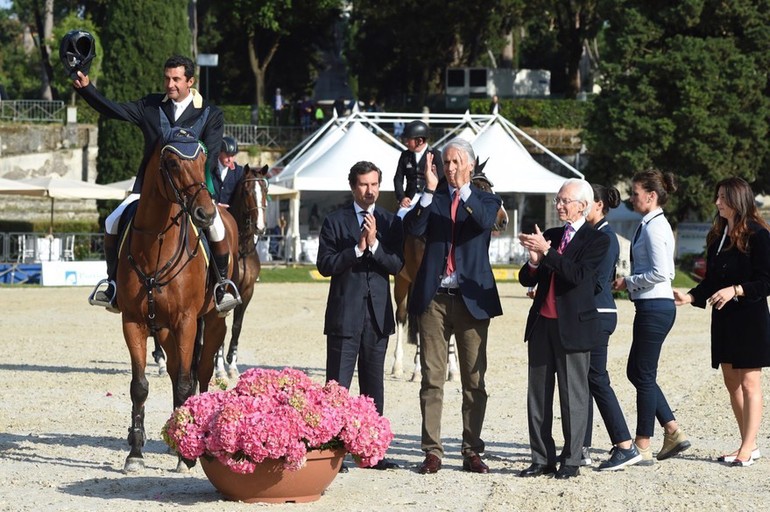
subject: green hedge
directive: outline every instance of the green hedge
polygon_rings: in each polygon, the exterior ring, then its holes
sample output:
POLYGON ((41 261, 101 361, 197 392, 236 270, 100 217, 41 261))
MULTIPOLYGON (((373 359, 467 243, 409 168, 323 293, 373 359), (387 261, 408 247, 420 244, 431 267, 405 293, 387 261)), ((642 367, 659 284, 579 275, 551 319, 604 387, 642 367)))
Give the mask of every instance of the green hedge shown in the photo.
MULTIPOLYGON (((524 99, 508 99, 500 100, 500 112, 502 116, 519 126, 538 128, 550 128, 580 129, 584 127, 590 105, 590 101, 585 101, 561 99, 524 99)), ((490 99, 471 99, 470 104, 470 111, 475 114, 488 114, 490 99)))
MULTIPOLYGON (((229 124, 248 125, 252 124, 252 105, 219 105, 224 114, 225 124, 229 124)), ((261 105, 258 109, 258 125, 268 125, 273 123, 273 110, 270 105, 261 105)))
MULTIPOLYGON (((30 232, 47 233, 50 226, 50 221, 36 221, 14 220, 0 220, 0 232, 30 232)), ((98 223, 89 221, 57 221, 54 219, 53 230, 56 233, 97 233, 102 231, 98 223)))

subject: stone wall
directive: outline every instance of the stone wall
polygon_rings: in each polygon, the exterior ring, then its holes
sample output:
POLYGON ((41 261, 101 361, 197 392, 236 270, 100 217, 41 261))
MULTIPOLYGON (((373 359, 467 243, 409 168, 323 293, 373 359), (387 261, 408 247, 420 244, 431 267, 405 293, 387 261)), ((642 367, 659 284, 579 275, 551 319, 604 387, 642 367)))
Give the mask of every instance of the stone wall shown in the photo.
MULTIPOLYGON (((19 179, 57 174, 63 177, 94 182, 96 177, 97 129, 95 125, 87 125, 21 124, 0 124, 0 177, 8 179, 19 179)), ((50 218, 50 200, 46 198, 35 198, 0 194, 0 220, 46 220, 50 218)), ((59 199, 55 204, 55 220, 84 220, 95 221, 98 217, 95 200, 64 201, 59 199)))

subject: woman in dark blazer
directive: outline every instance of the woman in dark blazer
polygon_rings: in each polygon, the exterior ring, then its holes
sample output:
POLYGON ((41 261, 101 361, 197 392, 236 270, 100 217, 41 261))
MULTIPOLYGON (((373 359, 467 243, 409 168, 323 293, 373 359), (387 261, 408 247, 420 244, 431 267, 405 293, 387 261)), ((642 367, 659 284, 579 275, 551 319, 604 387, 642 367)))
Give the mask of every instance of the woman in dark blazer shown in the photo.
POLYGON ((732 176, 716 184, 715 203, 718 211, 707 239, 707 268, 705 277, 696 287, 685 293, 678 290, 674 292, 677 305, 688 304, 703 308, 708 304, 712 306, 711 340, 712 365, 715 369, 721 365, 724 380, 741 435, 740 449, 717 459, 733 466, 742 467, 750 466, 760 455, 756 442, 762 414, 761 368, 770 366, 770 314, 767 303, 770 287, 770 228, 757 211, 752 190, 745 180, 732 176))
POLYGON ((598 270, 598 291, 595 297, 596 306, 601 322, 601 331, 598 344, 592 348, 588 378, 591 397, 589 401, 588 418, 582 456, 582 464, 591 465, 591 460, 588 448, 592 446, 593 407, 595 401, 603 420, 613 446, 610 452, 610 458, 599 465, 599 471, 614 471, 641 462, 642 457, 633 441, 620 405, 612 386, 607 368, 608 350, 609 340, 617 325, 617 309, 612 293, 612 284, 615 278, 620 249, 617 236, 606 218, 610 208, 616 208, 620 203, 620 194, 617 188, 593 184, 594 204, 586 219, 596 230, 607 234, 610 240, 610 245, 598 270))

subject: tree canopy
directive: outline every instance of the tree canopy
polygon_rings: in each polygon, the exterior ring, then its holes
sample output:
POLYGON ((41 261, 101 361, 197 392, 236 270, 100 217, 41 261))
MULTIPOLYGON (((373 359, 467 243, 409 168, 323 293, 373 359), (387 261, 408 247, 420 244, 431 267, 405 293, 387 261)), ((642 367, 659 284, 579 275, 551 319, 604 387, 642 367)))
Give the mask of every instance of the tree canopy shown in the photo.
MULTIPOLYGON (((101 38, 104 46, 103 73, 99 83, 99 89, 106 97, 116 102, 136 100, 149 93, 163 91, 163 63, 173 54, 191 55, 191 40, 187 20, 187 0, 169 0, 162 2, 151 0, 111 0, 106 10, 106 19, 101 38)), ((98 182, 107 183, 129 178, 137 172, 143 153, 143 140, 141 132, 134 125, 120 121, 108 120, 102 117, 99 122, 98 143, 100 150, 97 158, 98 182)))
POLYGON ((584 136, 591 159, 586 173, 589 180, 613 184, 651 166, 677 175, 681 191, 673 198, 672 207, 677 219, 705 218, 713 214, 713 184, 727 176, 740 176, 755 184, 755 191, 767 190, 770 149, 767 144, 769 104, 768 99, 768 61, 770 54, 770 2, 743 0, 724 2, 720 0, 689 0, 678 2, 639 0, 605 1, 606 43, 600 68, 602 92, 596 97, 584 136))

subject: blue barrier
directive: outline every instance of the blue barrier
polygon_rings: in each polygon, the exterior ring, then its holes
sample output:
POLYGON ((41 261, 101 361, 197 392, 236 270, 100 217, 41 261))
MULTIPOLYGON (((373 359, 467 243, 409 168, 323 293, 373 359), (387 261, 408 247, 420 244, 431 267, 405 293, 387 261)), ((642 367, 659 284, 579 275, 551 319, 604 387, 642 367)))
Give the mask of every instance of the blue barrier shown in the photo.
POLYGON ((5 284, 41 284, 42 265, 38 263, 36 264, 0 264, 0 283, 5 284))

